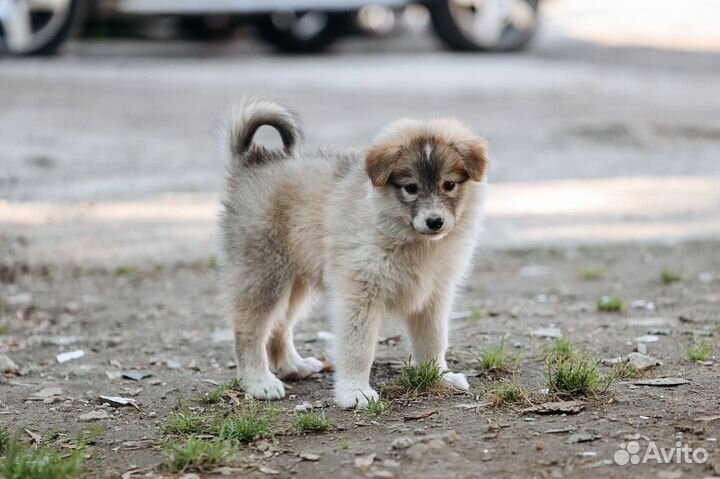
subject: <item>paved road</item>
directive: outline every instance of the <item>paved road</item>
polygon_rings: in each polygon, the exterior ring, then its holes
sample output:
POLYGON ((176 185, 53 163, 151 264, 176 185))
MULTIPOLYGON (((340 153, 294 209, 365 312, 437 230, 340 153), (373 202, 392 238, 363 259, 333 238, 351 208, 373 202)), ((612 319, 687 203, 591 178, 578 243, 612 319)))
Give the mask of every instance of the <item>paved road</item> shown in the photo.
POLYGON ((144 251, 143 227, 153 231, 150 235, 181 243, 189 238, 203 238, 187 247, 191 255, 210 248, 215 199, 224 169, 218 145, 223 118, 233 102, 246 93, 284 100, 304 117, 308 144, 336 147, 364 147, 382 125, 401 116, 430 117, 457 116, 490 140, 492 151, 491 179, 498 193, 490 198, 489 242, 498 245, 557 240, 658 239, 720 234, 720 160, 720 50, 686 51, 609 46, 573 39, 555 30, 551 21, 530 53, 514 55, 461 55, 444 52, 429 37, 409 36, 387 40, 347 40, 333 55, 306 57, 271 56, 247 39, 224 45, 133 42, 87 42, 74 45, 68 55, 52 60, 4 60, 0 65, 0 199, 0 231, 9 239, 22 235, 31 240, 21 251, 84 258, 92 243, 99 251, 111 249, 116 243, 93 243, 99 234, 144 251), (157 226, 171 216, 166 196, 204 211, 171 233, 157 226), (111 214, 85 215, 90 207, 111 210, 129 204, 123 224, 111 214), (157 204, 163 205, 151 219, 135 214, 157 204), (63 250, 47 249, 47 244, 64 244, 63 250))

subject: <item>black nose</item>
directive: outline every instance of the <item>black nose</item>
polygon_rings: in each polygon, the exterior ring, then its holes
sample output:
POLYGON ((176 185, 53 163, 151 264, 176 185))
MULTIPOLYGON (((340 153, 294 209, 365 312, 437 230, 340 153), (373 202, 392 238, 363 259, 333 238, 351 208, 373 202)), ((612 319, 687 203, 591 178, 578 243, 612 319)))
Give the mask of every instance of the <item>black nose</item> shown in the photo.
POLYGON ((426 224, 429 229, 434 230, 438 230, 443 227, 444 222, 443 218, 439 217, 434 217, 432 218, 427 218, 426 220, 426 224))

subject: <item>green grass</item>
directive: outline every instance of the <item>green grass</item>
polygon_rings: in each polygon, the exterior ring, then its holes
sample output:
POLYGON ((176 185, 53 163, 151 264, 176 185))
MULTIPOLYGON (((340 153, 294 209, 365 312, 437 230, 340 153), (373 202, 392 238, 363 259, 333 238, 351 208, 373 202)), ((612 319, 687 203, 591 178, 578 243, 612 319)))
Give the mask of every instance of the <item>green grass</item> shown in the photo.
POLYGON ((602 270, 597 268, 586 268, 578 271, 578 277, 585 281, 596 281, 600 280, 604 278, 604 274, 602 270))
POLYGON ((616 297, 603 296, 598 300, 597 304, 597 308, 599 312, 621 312, 625 310, 625 305, 623 299, 616 297))
POLYGON ((486 396, 488 403, 492 406, 498 407, 508 405, 529 402, 529 391, 521 386, 516 379, 511 380, 505 379, 501 379, 492 383, 487 389, 486 396))
POLYGON ((5 457, 0 460, 0 477, 7 479, 75 479, 84 476, 84 456, 86 452, 84 443, 79 442, 73 451, 59 451, 47 445, 42 445, 36 449, 24 447, 20 441, 18 432, 12 437, 6 437, 6 444, 5 457))
POLYGON ((488 348, 485 352, 480 354, 480 363, 482 368, 489 371, 495 371, 502 372, 510 369, 508 362, 508 356, 505 338, 502 338, 499 345, 488 348))
POLYGON ((570 340, 563 337, 559 337, 552 341, 552 342, 545 346, 544 350, 547 358, 552 360, 567 359, 577 356, 577 351, 574 345, 570 340))
POLYGON ((610 383, 620 380, 636 378, 640 375, 640 371, 633 365, 626 361, 622 361, 613 365, 608 377, 607 381, 610 383))
POLYGON ((2 453, 7 449, 11 439, 9 430, 5 427, 1 425, 0 426, 0 453, 2 453))
POLYGON ((211 391, 207 393, 203 399, 203 402, 207 404, 216 404, 222 402, 227 392, 231 390, 235 389, 239 387, 239 382, 236 378, 235 380, 229 382, 221 385, 211 391))
POLYGON ((385 393, 383 389, 381 389, 377 399, 373 398, 367 397, 368 403, 367 412, 371 415, 378 416, 383 415, 389 412, 391 408, 391 402, 385 398, 385 393))
POLYGON ((296 413, 293 419, 293 423, 298 430, 302 432, 323 432, 333 426, 333 423, 331 419, 326 417, 324 410, 320 413, 311 410, 306 412, 296 413))
POLYGON ((578 356, 565 359, 556 358, 547 360, 544 373, 545 384, 551 394, 561 398, 572 398, 593 395, 601 391, 603 385, 603 381, 597 367, 597 362, 586 357, 578 356))
POLYGON ((234 449, 229 442, 217 438, 212 440, 204 440, 195 436, 191 436, 181 443, 166 441, 164 449, 166 454, 166 465, 170 470, 182 472, 190 470, 202 471, 212 466, 220 465, 229 456, 233 453, 234 449))
POLYGON ((163 428, 163 433, 168 434, 187 435, 201 433, 205 428, 205 424, 207 420, 206 416, 193 413, 188 407, 178 404, 177 410, 173 412, 166 422, 163 428))
POLYGON ((486 313, 484 309, 478 306, 474 306, 469 309, 470 314, 469 319, 471 321, 479 321, 486 317, 486 313))
POLYGON ((676 271, 671 270, 667 269, 663 269, 660 275, 660 279, 663 284, 670 284, 678 282, 682 280, 682 274, 676 271))
POLYGON ((216 434, 221 440, 233 440, 241 442, 250 442, 256 439, 271 436, 275 418, 275 411, 270 411, 263 414, 259 410, 256 402, 252 401, 242 405, 238 410, 234 411, 227 416, 216 421, 210 430, 211 433, 216 434))
POLYGON ((686 352, 687 354, 687 358, 692 361, 705 361, 709 360, 713 351, 713 344, 706 340, 701 340, 693 343, 689 345, 686 352))
POLYGON ((8 328, 4 325, 0 325, 0 335, 4 335, 7 334, 8 330, 8 328))
POLYGON ((401 370, 400 375, 400 384, 408 390, 418 391, 419 392, 426 391, 438 385, 445 374, 435 360, 429 360, 414 366, 406 363, 401 370))

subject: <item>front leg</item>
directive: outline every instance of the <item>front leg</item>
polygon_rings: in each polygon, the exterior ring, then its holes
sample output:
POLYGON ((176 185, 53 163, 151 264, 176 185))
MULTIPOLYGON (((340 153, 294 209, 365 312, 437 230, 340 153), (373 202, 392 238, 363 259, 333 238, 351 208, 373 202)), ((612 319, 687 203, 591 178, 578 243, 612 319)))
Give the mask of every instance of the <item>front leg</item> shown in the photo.
POLYGON ((449 293, 434 293, 428 302, 420 311, 407 316, 407 325, 412 345, 413 362, 417 364, 428 361, 435 361, 444 373, 443 377, 444 381, 461 390, 468 390, 469 386, 466 376, 460 373, 453 373, 448 370, 445 356, 448 344, 448 324, 453 296, 449 293))
POLYGON ((375 305, 371 304, 375 298, 364 297, 360 298, 340 297, 335 302, 333 315, 336 329, 335 344, 335 400, 338 406, 345 408, 367 408, 369 399, 378 400, 378 393, 370 387, 369 378, 378 339, 382 310, 375 305))

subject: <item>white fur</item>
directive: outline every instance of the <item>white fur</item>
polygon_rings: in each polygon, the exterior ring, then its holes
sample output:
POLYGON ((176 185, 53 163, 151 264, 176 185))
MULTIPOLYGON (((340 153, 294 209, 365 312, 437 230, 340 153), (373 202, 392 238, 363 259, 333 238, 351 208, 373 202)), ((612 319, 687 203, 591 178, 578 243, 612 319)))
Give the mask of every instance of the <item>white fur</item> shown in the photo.
MULTIPOLYGON (((335 401, 341 408, 367 407, 368 398, 378 398, 369 381, 381 321, 396 318, 407 324, 414 361, 434 360, 447 371, 448 320, 457 286, 469 268, 478 232, 482 184, 466 181, 464 209, 443 227, 443 234, 431 241, 414 229, 389 187, 374 187, 365 172, 363 155, 357 154, 335 156, 319 153, 248 167, 236 158, 231 165, 221 224, 224 250, 223 275, 235 324, 239 379, 246 391, 257 398, 276 399, 285 396, 282 384, 270 371, 270 367, 281 376, 304 377, 320 370, 323 364, 314 358, 301 358, 292 344, 292 325, 313 289, 325 288, 329 293, 334 331, 335 401), (277 358, 269 362, 268 352, 275 350, 277 358)), ((446 373, 444 381, 457 388, 468 390, 468 381, 461 373, 446 373)), ((454 123, 435 122, 430 125, 452 138, 454 123)), ((423 124, 407 120, 404 124, 415 127, 423 124)))

